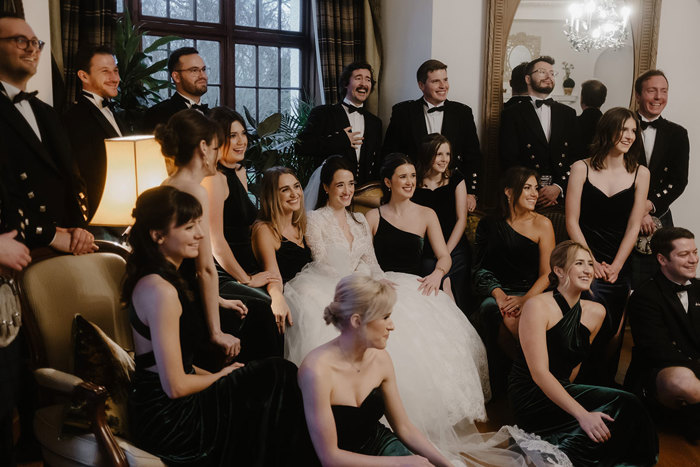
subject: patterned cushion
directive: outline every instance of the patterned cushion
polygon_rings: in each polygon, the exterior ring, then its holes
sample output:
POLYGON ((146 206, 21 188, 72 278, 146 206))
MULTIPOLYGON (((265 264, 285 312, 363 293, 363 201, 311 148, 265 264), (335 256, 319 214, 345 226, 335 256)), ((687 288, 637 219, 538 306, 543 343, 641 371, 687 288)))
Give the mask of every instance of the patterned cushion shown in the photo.
MULTIPOLYGON (((105 403, 107 422, 115 435, 128 437, 127 409, 126 405, 130 379, 135 369, 134 359, 111 339, 95 324, 83 318, 80 314, 76 314, 73 323, 72 339, 73 343, 73 373, 84 380, 103 386, 108 390, 109 396, 105 403)), ((77 428, 81 430, 89 429, 90 420, 87 414, 85 402, 73 402, 66 407, 66 416, 64 422, 64 429, 77 428)))

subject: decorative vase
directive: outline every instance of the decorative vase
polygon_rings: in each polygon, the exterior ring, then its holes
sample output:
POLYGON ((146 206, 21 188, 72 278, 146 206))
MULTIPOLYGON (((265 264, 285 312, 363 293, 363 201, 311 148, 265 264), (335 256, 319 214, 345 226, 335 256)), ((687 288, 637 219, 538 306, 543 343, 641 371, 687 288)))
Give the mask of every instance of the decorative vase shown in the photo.
POLYGON ((575 85, 575 81, 568 76, 565 79, 562 84, 564 91, 565 95, 571 95, 574 87, 575 85))

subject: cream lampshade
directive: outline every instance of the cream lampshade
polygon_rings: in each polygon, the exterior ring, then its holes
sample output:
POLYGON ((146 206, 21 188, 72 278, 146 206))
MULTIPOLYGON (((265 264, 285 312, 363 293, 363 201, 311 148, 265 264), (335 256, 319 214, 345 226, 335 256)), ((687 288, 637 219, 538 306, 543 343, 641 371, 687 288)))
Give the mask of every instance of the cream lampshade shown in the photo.
POLYGON ((91 221, 91 225, 114 226, 123 226, 130 225, 132 221, 131 213, 137 198, 142 192, 150 188, 160 185, 167 176, 165 159, 161 152, 160 146, 151 135, 113 138, 105 140, 107 165, 105 186, 102 198, 95 214, 91 221))

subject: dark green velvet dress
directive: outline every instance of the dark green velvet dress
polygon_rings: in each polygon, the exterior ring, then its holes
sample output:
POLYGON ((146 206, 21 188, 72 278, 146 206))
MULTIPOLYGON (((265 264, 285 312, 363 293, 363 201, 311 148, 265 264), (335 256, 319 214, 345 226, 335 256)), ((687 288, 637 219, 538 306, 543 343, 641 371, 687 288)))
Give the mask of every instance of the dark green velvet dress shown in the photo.
POLYGON ((626 465, 643 466, 656 464, 658 454, 658 438, 652 421, 641 402, 632 393, 610 388, 569 383, 569 378, 573 370, 586 356, 590 349, 590 331, 580 322, 581 314, 580 300, 570 310, 565 299, 555 289, 554 296, 563 313, 562 319, 546 332, 549 369, 569 394, 589 412, 603 412, 613 418, 615 422, 606 422, 612 437, 604 443, 596 443, 582 430, 577 420, 551 401, 533 381, 523 356, 513 364, 509 380, 509 396, 518 426, 526 431, 539 435, 565 452, 575 466, 615 466, 626 465))
MULTIPOLYGON (((201 392, 171 400, 163 390, 158 374, 145 369, 156 363, 153 351, 136 356, 136 371, 132 379, 128 403, 129 422, 132 439, 137 446, 159 457, 168 465, 187 466, 280 466, 319 465, 311 444, 306 427, 301 396, 296 380, 296 365, 278 357, 251 362, 223 377, 201 392)), ((198 306, 180 291, 179 296, 182 307, 180 322, 180 339, 184 372, 193 374, 193 352, 198 340, 204 338, 198 306)), ((145 338, 150 339, 150 329, 139 320, 134 309, 129 307, 133 329, 145 338)))
POLYGON ((379 420, 384 414, 385 407, 380 386, 372 390, 359 407, 340 405, 331 406, 335 422, 339 449, 372 456, 408 456, 413 455, 389 428, 383 425, 379 420))

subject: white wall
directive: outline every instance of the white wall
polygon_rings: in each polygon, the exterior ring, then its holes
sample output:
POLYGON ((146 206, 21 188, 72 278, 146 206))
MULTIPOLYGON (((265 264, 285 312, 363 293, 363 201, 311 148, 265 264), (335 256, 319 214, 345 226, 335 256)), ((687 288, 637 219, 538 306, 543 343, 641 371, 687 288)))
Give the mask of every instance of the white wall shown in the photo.
POLYGON ((698 76, 700 76, 700 62, 697 48, 700 43, 700 30, 697 26, 697 21, 700 17, 700 0, 667 0, 662 3, 657 62, 657 67, 663 70, 669 81, 669 100, 663 116, 685 127, 689 133, 691 149, 689 183, 683 194, 672 206, 674 224, 688 228, 700 238, 700 209, 698 205, 700 197, 700 120, 697 114, 700 103, 700 94, 698 90, 698 76))
POLYGON ((53 104, 51 69, 51 48, 49 14, 49 0, 33 0, 23 2, 26 21, 32 28, 39 39, 46 42, 40 58, 37 72, 35 76, 31 78, 27 85, 27 91, 39 90, 38 98, 51 105, 53 104))

